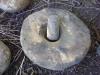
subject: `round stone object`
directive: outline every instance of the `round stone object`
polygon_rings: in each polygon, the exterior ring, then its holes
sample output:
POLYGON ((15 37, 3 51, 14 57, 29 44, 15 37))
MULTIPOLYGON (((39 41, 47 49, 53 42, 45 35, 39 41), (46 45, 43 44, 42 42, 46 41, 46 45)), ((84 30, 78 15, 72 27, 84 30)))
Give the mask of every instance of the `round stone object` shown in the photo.
POLYGON ((19 11, 23 9, 28 5, 29 5, 29 4, 31 0, 0 0, 0 8, 7 12, 15 12, 19 11))
MULTIPOLYGON (((27 57, 36 64, 44 68, 52 70, 64 70, 64 69, 76 64, 78 64, 85 56, 89 49, 91 42, 90 36, 90 32, 87 26, 78 18, 73 14, 70 12, 66 10, 53 8, 45 8, 41 10, 30 15, 24 20, 21 31, 21 37, 20 39, 23 50, 27 57), (59 21, 60 36, 58 40, 53 42, 49 40, 46 38, 47 28, 49 16, 54 15, 58 15, 59 21)), ((51 22, 53 22, 52 20, 51 22)))
POLYGON ((0 75, 2 75, 2 73, 6 70, 10 63, 11 55, 9 48, 2 42, 0 40, 0 75))

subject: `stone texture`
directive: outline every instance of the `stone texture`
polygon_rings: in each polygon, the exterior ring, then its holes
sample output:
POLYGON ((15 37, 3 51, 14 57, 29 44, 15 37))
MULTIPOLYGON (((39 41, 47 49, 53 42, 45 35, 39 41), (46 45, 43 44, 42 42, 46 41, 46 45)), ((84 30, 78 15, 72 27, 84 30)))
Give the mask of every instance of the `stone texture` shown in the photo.
POLYGON ((59 29, 60 27, 59 24, 60 24, 59 20, 60 22, 59 17, 58 15, 50 15, 48 19, 47 28, 47 32, 46 36, 49 40, 53 40, 54 41, 59 39, 59 33, 60 35, 59 31, 60 33, 59 29))
POLYGON ((2 42, 0 40, 0 75, 6 70, 9 65, 11 57, 10 51, 8 47, 2 42))
POLYGON ((100 44, 97 48, 97 53, 100 57, 100 44))
POLYGON ((29 16, 24 20, 21 32, 21 39, 20 39, 23 50, 26 55, 27 56, 28 56, 30 60, 34 62, 36 64, 42 67, 53 70, 64 70, 64 69, 69 67, 78 63, 83 59, 87 52, 90 46, 91 41, 90 38, 90 32, 84 23, 73 14, 70 12, 65 10, 59 9, 51 9, 53 8, 46 9, 46 8, 42 10, 32 14, 29 16), (59 40, 55 42, 51 42, 46 39, 44 35, 45 35, 48 19, 48 15, 50 15, 54 14, 55 13, 60 16, 61 20, 60 29, 60 34, 61 32, 60 38, 59 40))
POLYGON ((24 9, 30 2, 30 0, 0 0, 0 8, 4 10, 5 11, 10 12, 14 12, 24 9))

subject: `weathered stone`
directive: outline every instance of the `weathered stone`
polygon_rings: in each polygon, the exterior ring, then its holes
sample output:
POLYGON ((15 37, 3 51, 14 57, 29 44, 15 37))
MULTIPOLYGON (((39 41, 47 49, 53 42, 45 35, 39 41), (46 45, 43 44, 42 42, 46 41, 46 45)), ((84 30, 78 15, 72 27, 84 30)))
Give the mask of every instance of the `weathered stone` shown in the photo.
POLYGON ((59 22, 60 20, 58 15, 50 15, 48 19, 47 28, 47 35, 46 36, 49 40, 54 41, 59 39, 60 32, 59 34, 60 31, 59 28, 60 28, 59 24, 61 23, 59 22))
POLYGON ((4 43, 0 41, 0 75, 6 70, 9 65, 11 57, 11 54, 9 49, 4 43))
POLYGON ((30 15, 24 20, 21 32, 21 39, 20 39, 23 50, 26 55, 27 56, 28 56, 30 60, 34 62, 36 64, 42 67, 53 70, 62 70, 80 62, 85 56, 90 46, 91 42, 90 36, 90 32, 89 30, 83 22, 73 14, 70 12, 65 10, 59 9, 50 8, 46 8, 42 10, 37 12, 30 15), (58 41, 52 42, 46 39, 45 36, 47 30, 46 29, 48 23, 48 19, 50 15, 54 14, 55 13, 59 16, 61 24, 60 25, 60 37, 58 41))
POLYGON ((100 57, 100 44, 97 48, 97 52, 96 52, 100 57))
POLYGON ((10 12, 14 12, 24 9, 30 2, 30 0, 0 0, 0 8, 4 10, 5 11, 10 12))

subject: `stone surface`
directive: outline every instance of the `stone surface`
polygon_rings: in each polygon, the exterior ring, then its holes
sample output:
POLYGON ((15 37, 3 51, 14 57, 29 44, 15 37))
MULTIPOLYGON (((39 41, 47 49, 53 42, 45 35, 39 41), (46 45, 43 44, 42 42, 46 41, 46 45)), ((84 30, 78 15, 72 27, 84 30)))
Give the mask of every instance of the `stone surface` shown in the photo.
POLYGON ((97 53, 100 57, 100 44, 97 48, 97 53))
POLYGON ((58 40, 60 35, 59 36, 60 32, 59 34, 60 30, 60 25, 59 27, 60 21, 59 23, 60 20, 58 15, 50 15, 48 19, 47 28, 47 32, 46 36, 49 40, 53 41, 58 40))
POLYGON ((30 2, 30 0, 0 0, 0 8, 4 10, 5 11, 10 12, 14 12, 24 9, 30 2))
POLYGON ((2 42, 0 40, 0 75, 6 70, 9 65, 11 57, 10 51, 8 47, 2 42))
POLYGON ((21 32, 21 39, 20 39, 23 50, 26 55, 27 56, 28 56, 30 60, 34 62, 36 64, 42 67, 53 70, 64 70, 64 69, 76 64, 80 62, 85 56, 90 46, 91 41, 90 38, 90 32, 89 30, 83 22, 73 14, 70 12, 65 10, 59 9, 55 9, 51 8, 47 9, 46 8, 42 10, 37 12, 30 15, 24 20, 21 32), (59 15, 61 23, 60 26, 60 34, 61 32, 60 38, 59 40, 55 42, 51 42, 46 39, 44 35, 45 35, 47 25, 48 21, 48 16, 54 14, 55 12, 58 16, 59 15))

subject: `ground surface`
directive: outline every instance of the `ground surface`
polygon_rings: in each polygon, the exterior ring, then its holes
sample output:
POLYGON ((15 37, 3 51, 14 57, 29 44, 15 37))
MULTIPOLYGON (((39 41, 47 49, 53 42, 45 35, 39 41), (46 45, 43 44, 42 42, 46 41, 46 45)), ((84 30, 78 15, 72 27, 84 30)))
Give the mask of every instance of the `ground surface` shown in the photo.
MULTIPOLYGON (((12 58, 11 63, 9 67, 5 73, 2 75, 100 75, 100 56, 98 53, 97 55, 97 50, 100 45, 100 0, 34 0, 32 4, 28 5, 30 6, 26 8, 26 9, 16 13, 8 13, 1 10, 0 11, 0 38, 11 50, 12 54, 12 58), (35 12, 45 7, 52 7, 64 9, 68 10, 72 12, 80 18, 86 23, 89 28, 91 32, 91 34, 92 44, 90 49, 87 55, 81 63, 77 65, 75 65, 61 72, 57 71, 52 71, 45 69, 42 68, 32 63, 24 54, 21 48, 19 39, 20 37, 20 32, 22 24, 22 23, 25 18, 26 17, 33 12, 35 12)), ((100 52, 99 50, 98 52, 100 52)))

